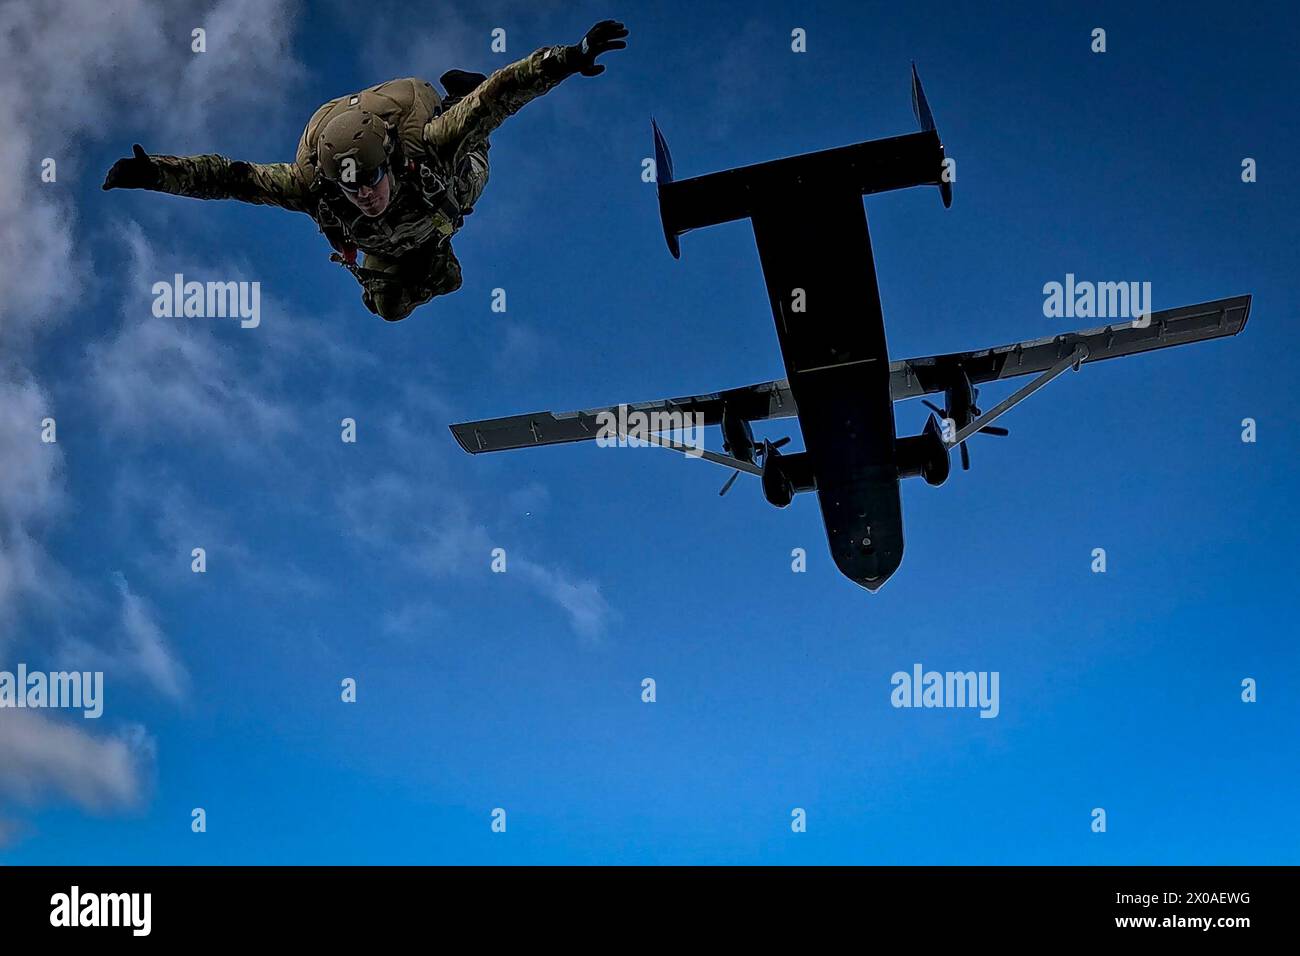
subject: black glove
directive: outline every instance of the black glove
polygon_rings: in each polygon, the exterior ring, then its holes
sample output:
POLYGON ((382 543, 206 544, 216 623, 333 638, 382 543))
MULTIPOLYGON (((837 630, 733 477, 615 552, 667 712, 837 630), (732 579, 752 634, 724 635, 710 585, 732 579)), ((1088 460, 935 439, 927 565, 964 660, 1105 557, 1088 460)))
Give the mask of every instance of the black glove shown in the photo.
POLYGON ((628 31, 622 23, 614 20, 605 20, 597 23, 590 29, 579 44, 573 47, 578 65, 576 70, 585 76, 596 76, 605 71, 605 66, 595 63, 596 56, 612 50, 624 49, 627 45, 623 38, 628 37, 628 31))
POLYGON ((147 189, 156 189, 160 182, 160 172, 139 144, 134 144, 133 149, 133 156, 116 161, 107 173, 102 189, 109 190, 114 188, 147 189))

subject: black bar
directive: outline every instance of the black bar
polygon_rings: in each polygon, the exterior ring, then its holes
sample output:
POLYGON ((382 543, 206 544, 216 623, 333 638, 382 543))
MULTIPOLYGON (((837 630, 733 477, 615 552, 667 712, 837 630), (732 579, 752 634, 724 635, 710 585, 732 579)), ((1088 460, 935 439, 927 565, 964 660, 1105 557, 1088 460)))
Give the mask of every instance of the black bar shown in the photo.
POLYGON ((700 868, 142 867, 0 867, 0 926, 7 952, 32 952, 11 945, 31 938, 95 945, 133 939, 131 927, 53 927, 51 898, 77 885, 82 902, 91 893, 150 893, 149 937, 166 942, 375 940, 399 935, 428 948, 464 951, 517 934, 539 945, 557 939, 602 941, 607 952, 620 940, 653 939, 661 943, 719 935, 732 940, 790 935, 806 941, 836 937, 859 945, 893 940, 909 952, 934 952, 933 939, 963 939, 971 945, 1006 940, 1132 939, 1141 945, 1213 939, 1217 951, 1292 929, 1294 869, 1278 867, 1032 867, 700 868), (1163 926, 1161 920, 1246 920, 1249 925, 1163 926), (1131 919, 1153 919, 1156 925, 1116 925, 1131 919))

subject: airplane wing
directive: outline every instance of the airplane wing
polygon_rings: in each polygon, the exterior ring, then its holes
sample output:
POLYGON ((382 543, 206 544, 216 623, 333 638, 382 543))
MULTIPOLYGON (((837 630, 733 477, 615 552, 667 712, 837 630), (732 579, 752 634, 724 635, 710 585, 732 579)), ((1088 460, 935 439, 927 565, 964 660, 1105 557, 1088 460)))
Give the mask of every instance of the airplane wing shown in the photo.
MULTIPOLYGON (((954 370, 963 368, 973 385, 1048 371, 1083 345, 1087 349, 1081 365, 1239 333, 1247 322, 1252 296, 1245 295, 1152 313, 1148 325, 1140 328, 1126 322, 979 350, 908 359, 891 363, 891 395, 894 402, 942 391, 954 370)), ((475 453, 596 439, 599 430, 598 417, 601 413, 620 414, 618 405, 564 413, 547 411, 451 425, 452 433, 465 451, 475 453)), ((786 380, 777 380, 720 392, 626 405, 624 415, 637 411, 645 413, 688 412, 700 414, 705 426, 720 424, 724 404, 733 413, 750 421, 794 417, 798 411, 786 380)))
POLYGON ((973 384, 1044 372, 1072 352, 1080 343, 1087 348, 1083 364, 1204 340, 1235 335, 1244 328, 1250 311, 1251 295, 1245 295, 1152 313, 1146 326, 1136 328, 1130 321, 980 350, 904 360, 891 363, 891 394, 895 402, 943 390, 952 370, 962 367, 973 384))
MULTIPOLYGON (((618 417, 620 410, 619 406, 560 413, 547 411, 451 425, 452 434, 467 452, 475 453, 596 439, 600 428, 598 417, 605 413, 618 417)), ((702 415, 704 425, 720 425, 724 404, 747 420, 789 417, 797 413, 787 382, 780 380, 721 392, 663 400, 625 404, 624 417, 634 412, 651 413, 687 412, 702 415)))

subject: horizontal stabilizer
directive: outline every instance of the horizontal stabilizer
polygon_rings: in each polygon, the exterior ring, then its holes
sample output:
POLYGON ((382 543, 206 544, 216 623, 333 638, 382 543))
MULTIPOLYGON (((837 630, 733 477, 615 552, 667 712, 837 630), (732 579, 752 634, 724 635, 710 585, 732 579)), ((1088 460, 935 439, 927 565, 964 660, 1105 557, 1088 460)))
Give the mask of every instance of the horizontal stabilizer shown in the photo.
POLYGON ((671 156, 661 129, 653 122, 658 202, 665 236, 673 257, 680 257, 679 236, 693 229, 748 218, 765 203, 798 202, 797 195, 804 189, 834 185, 850 188, 863 195, 923 185, 939 186, 945 207, 951 205, 951 183, 943 181, 945 151, 935 128, 932 114, 913 65, 912 82, 912 105, 922 128, 919 132, 799 155, 682 180, 674 179, 671 156))

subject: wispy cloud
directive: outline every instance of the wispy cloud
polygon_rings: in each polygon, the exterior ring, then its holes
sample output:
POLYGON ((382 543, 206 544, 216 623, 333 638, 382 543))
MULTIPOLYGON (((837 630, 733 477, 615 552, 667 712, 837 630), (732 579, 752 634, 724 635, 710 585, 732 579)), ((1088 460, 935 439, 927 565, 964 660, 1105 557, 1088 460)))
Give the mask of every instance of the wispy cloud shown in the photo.
POLYGON ((14 381, 0 381, 0 459, 5 465, 5 480, 0 483, 0 516, 9 523, 24 524, 51 516, 63 503, 62 477, 63 457, 59 444, 41 442, 42 419, 54 416, 54 408, 47 393, 32 378, 14 381))
MULTIPOLYGON (((338 504, 349 534, 364 547, 399 556, 405 568, 433 579, 447 578, 465 580, 475 574, 490 573, 492 550, 503 543, 477 516, 470 499, 443 486, 389 471, 363 482, 353 482, 339 493, 338 504)), ((558 567, 552 567, 508 548, 506 573, 524 582, 530 590, 564 610, 576 632, 589 639, 601 635, 613 613, 595 580, 576 578, 558 567)), ((536 488, 530 486, 520 500, 540 500, 536 488)))
POLYGON ((100 670, 115 677, 142 680, 160 694, 172 700, 180 700, 190 683, 188 672, 176 655, 158 622, 156 612, 150 604, 131 589, 124 576, 119 573, 113 576, 119 600, 117 621, 109 629, 103 641, 89 641, 82 638, 72 638, 64 641, 59 652, 61 666, 77 670, 100 670))
POLYGON ((245 589, 295 598, 320 596, 328 584, 293 561, 248 544, 238 533, 239 517, 222 511, 202 501, 187 490, 181 476, 169 469, 146 469, 128 465, 119 472, 113 487, 114 520, 124 534, 133 533, 133 561, 156 581, 177 583, 178 577, 192 575, 193 549, 202 547, 207 561, 232 572, 245 589))
MULTIPOLYGON (((136 438, 161 433, 170 439, 177 434, 217 441, 230 450, 248 453, 294 428, 294 417, 287 403, 275 390, 244 367, 235 344, 223 340, 212 324, 223 320, 195 320, 153 317, 147 292, 155 282, 169 280, 174 269, 163 267, 153 246, 146 240, 138 224, 128 223, 123 232, 130 254, 128 294, 123 306, 123 323, 113 336, 88 346, 89 381, 108 426, 136 438)), ((234 336, 255 334, 226 319, 232 327, 222 330, 234 336)))
POLYGON ((420 601, 386 610, 379 620, 384 633, 404 641, 413 642, 429 637, 434 633, 435 625, 443 616, 441 610, 430 601, 420 601))
POLYGON ((539 594, 558 605, 568 614, 575 630, 581 635, 588 638, 598 637, 604 630, 611 616, 611 610, 595 581, 587 579, 575 579, 559 569, 547 567, 526 559, 516 559, 512 567, 523 575, 539 594))
POLYGON ((162 694, 174 699, 179 698, 188 684, 188 674, 176 657, 156 620, 156 615, 148 603, 132 591, 124 577, 120 574, 115 576, 115 583, 122 600, 120 627, 121 641, 114 655, 120 665, 141 675, 162 694))
POLYGON ((552 340, 542 336, 533 328, 519 321, 504 322, 504 328, 499 336, 499 344, 492 360, 493 368, 499 377, 509 380, 516 380, 544 366, 553 351, 552 340))
MULTIPOLYGON (((429 11, 422 30, 401 29, 398 19, 408 16, 403 10, 395 17, 383 18, 369 30, 359 56, 363 67, 377 75, 420 75, 433 81, 451 68, 482 69, 464 64, 486 61, 490 55, 490 27, 485 27, 490 8, 477 7, 478 16, 472 20, 453 4, 441 4, 429 11)), ((345 17, 354 13, 354 7, 338 2, 336 6, 345 17)))
POLYGON ((711 119, 703 132, 712 140, 725 140, 731 135, 737 120, 747 121, 767 115, 770 122, 771 103, 763 95, 772 80, 770 74, 780 56, 789 56, 789 33, 782 33, 771 20, 749 19, 738 31, 727 37, 720 56, 714 61, 714 82, 707 86, 705 113, 711 119))
POLYGON ((64 506, 63 457, 58 445, 41 442, 41 419, 54 413, 47 393, 32 379, 22 378, 12 381, 0 380, 0 460, 4 465, 4 481, 0 482, 0 625, 0 648, 6 643, 4 635, 18 610, 25 601, 38 598, 48 603, 54 598, 50 587, 58 576, 36 534, 64 506))

